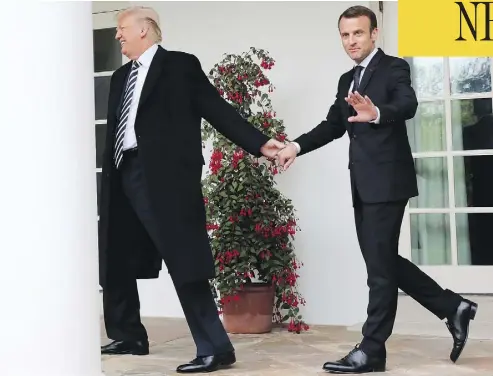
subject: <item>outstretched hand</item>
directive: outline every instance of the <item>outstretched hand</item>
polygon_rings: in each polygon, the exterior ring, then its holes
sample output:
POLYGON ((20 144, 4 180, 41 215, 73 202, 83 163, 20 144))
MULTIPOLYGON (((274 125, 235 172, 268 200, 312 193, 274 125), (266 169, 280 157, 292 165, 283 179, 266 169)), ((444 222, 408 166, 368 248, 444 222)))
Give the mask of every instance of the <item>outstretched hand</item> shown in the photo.
POLYGON ((348 122, 369 122, 374 120, 377 118, 378 114, 377 110, 375 106, 368 96, 363 97, 357 92, 353 93, 350 93, 349 96, 345 98, 346 102, 353 107, 357 114, 356 116, 352 116, 348 118, 348 122))
POLYGON ((296 147, 292 144, 288 144, 282 151, 280 151, 277 157, 280 164, 284 169, 286 171, 289 167, 294 161, 296 159, 297 153, 296 147))
POLYGON ((285 144, 279 141, 274 139, 270 139, 269 141, 262 146, 260 150, 263 155, 268 158, 275 158, 280 151, 285 148, 285 144))

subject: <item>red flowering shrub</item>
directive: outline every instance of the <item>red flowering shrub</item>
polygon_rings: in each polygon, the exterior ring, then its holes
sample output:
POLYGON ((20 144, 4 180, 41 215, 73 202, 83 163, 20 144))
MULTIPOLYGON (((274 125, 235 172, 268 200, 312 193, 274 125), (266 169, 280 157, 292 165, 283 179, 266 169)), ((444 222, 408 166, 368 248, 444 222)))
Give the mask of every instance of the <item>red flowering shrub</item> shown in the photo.
MULTIPOLYGON (((274 176, 280 172, 274 161, 255 158, 229 141, 204 120, 203 127, 203 140, 212 139, 213 150, 209 165, 209 171, 202 184, 207 215, 207 226, 215 259, 217 276, 214 283, 221 296, 216 299, 220 310, 226 301, 239 299, 237 294, 245 285, 256 282, 273 283, 276 289, 276 299, 273 313, 274 321, 280 323, 289 322, 289 331, 298 332, 308 329, 299 312, 299 307, 306 303, 297 290, 299 263, 294 252, 292 241, 297 230, 297 220, 292 203, 275 188, 274 176)), ((251 48, 249 52, 239 55, 228 55, 210 71, 209 78, 223 97, 236 108, 243 117, 268 136, 283 141, 286 137, 282 120, 277 119, 268 95, 275 89, 265 73, 274 66, 274 61, 266 51, 251 48)))

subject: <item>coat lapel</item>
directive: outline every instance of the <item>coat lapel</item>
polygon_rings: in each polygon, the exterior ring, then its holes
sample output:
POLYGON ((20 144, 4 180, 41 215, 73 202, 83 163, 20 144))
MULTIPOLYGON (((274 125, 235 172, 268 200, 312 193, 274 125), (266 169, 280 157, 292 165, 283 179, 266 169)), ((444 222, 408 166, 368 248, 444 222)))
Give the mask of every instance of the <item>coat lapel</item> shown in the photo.
POLYGON ((358 90, 361 95, 363 95, 366 88, 369 83, 372 76, 377 67, 380 60, 384 54, 382 50, 378 48, 378 50, 374 57, 373 57, 368 65, 365 70, 362 78, 360 83, 359 90, 358 90))
POLYGON ((160 46, 158 46, 158 49, 152 61, 143 86, 140 98, 138 108, 138 112, 142 106, 148 98, 154 87, 159 80, 162 70, 167 54, 166 50, 160 46))
POLYGON ((340 94, 340 96, 342 100, 345 105, 343 107, 345 115, 349 116, 350 110, 351 112, 351 107, 345 100, 346 97, 348 97, 350 86, 352 82, 353 78, 354 70, 353 68, 352 70, 346 73, 343 78, 343 82, 341 86, 342 91, 340 94))
POLYGON ((341 93, 339 93, 340 97, 343 102, 342 106, 342 113, 345 125, 348 130, 348 132, 352 132, 352 123, 349 123, 347 120, 349 116, 352 116, 352 107, 346 102, 345 98, 348 97, 350 87, 353 80, 354 70, 353 68, 352 70, 346 73, 343 77, 343 82, 341 85, 341 93))

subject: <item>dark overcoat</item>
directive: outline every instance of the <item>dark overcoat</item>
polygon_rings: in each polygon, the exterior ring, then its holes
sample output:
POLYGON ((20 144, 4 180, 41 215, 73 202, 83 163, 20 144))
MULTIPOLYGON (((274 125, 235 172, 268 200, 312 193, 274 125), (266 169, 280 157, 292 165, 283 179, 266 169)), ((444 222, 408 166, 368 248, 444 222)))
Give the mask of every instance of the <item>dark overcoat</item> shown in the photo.
POLYGON ((120 172, 113 166, 114 138, 122 95, 132 63, 128 63, 115 71, 111 79, 108 107, 106 143, 103 159, 100 199, 99 249, 100 283, 103 288, 109 283, 117 283, 124 276, 132 276, 138 279, 158 278, 163 259, 173 280, 178 284, 213 278, 215 274, 213 259, 206 227, 206 220, 201 183, 201 178, 204 161, 202 154, 201 119, 205 119, 221 133, 233 142, 255 156, 261 156, 260 147, 270 139, 247 122, 222 98, 203 72, 199 60, 193 55, 181 52, 169 51, 159 47, 150 66, 141 94, 135 124, 135 129, 139 152, 147 184, 148 195, 156 222, 165 245, 163 249, 158 250, 139 221, 122 192, 120 172))

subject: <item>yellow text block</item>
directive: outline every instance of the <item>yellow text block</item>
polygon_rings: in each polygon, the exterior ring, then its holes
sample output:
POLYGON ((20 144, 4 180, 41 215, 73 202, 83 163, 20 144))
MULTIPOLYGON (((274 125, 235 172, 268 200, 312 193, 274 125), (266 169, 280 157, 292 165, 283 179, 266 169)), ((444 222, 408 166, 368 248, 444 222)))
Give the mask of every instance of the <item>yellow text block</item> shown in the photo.
POLYGON ((493 56, 493 1, 465 1, 443 0, 398 0, 398 56, 418 56, 422 57, 431 56, 493 56))

